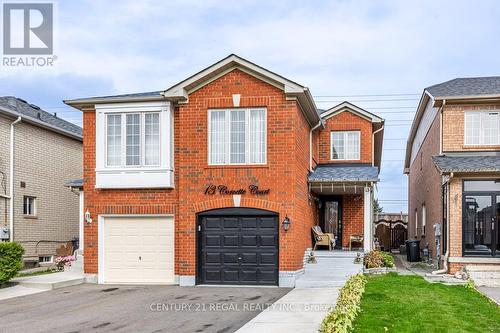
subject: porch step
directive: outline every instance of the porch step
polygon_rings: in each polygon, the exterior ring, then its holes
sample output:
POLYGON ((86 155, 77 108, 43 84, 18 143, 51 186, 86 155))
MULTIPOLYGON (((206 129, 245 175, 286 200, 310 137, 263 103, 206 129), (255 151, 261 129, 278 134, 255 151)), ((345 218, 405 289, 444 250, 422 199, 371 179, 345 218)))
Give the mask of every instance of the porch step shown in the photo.
POLYGON ((356 258, 359 252, 362 256, 362 252, 352 251, 324 251, 322 250, 318 251, 314 251, 315 258, 356 258))
POLYGON ((495 287, 500 287, 500 265, 471 265, 465 267, 465 270, 468 274, 470 278, 476 286, 495 287))

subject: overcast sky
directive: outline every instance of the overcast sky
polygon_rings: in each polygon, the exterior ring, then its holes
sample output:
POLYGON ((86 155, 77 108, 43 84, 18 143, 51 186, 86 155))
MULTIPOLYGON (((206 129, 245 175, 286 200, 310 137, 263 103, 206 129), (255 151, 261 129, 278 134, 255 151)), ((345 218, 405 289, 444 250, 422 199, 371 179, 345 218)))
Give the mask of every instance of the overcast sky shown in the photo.
POLYGON ((55 39, 57 59, 53 68, 0 68, 0 87, 2 95, 15 95, 81 125, 81 114, 62 105, 62 99, 165 89, 231 53, 235 53, 310 88, 319 108, 328 108, 343 100, 348 100, 386 119, 386 126, 382 168, 378 194, 385 211, 406 211, 407 185, 406 177, 402 174, 405 143, 421 91, 427 86, 457 77, 500 75, 500 6, 498 1, 249 1, 242 0, 230 1, 193 0, 182 1, 60 1, 57 6, 56 19, 57 27, 55 39))

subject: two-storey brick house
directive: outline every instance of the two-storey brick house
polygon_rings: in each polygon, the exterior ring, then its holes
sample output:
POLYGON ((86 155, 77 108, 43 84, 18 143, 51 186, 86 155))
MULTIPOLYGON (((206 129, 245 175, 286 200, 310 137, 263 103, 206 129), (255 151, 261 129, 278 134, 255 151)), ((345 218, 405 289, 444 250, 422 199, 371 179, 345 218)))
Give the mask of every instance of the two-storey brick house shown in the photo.
POLYGON ((409 238, 421 240, 421 246, 428 246, 432 257, 437 259, 444 271, 454 273, 466 265, 493 264, 500 264, 500 230, 499 226, 500 210, 500 77, 480 77, 476 78, 459 78, 429 87, 424 90, 411 130, 406 150, 405 172, 408 176, 409 188, 409 221, 408 232, 409 238))
POLYGON ((79 197, 65 186, 66 181, 82 177, 82 128, 43 110, 37 106, 14 96, 1 96, 0 101, 0 241, 15 241, 22 245, 25 251, 23 258, 25 266, 52 265, 55 256, 71 254, 72 249, 69 245, 75 238, 79 238, 80 219, 79 214, 79 197))
POLYGON ((381 153, 383 120, 346 102, 321 114, 307 88, 232 54, 166 90, 125 95, 77 99, 65 101, 83 112, 84 142, 85 248, 85 272, 96 277, 99 283, 178 283, 182 285, 207 284, 247 284, 293 286, 296 276, 302 273, 305 253, 312 246, 311 227, 320 224, 325 230, 337 233, 339 247, 346 245, 351 234, 365 234, 365 249, 371 246, 372 188, 377 179, 381 153))

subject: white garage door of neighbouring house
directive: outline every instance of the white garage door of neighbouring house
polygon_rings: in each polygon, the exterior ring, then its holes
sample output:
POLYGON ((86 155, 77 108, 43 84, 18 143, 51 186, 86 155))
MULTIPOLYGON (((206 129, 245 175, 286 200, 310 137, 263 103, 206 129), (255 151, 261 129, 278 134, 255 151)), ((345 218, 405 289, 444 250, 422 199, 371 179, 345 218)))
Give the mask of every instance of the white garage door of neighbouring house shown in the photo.
POLYGON ((174 217, 106 217, 103 221, 102 253, 103 267, 103 283, 156 284, 169 284, 174 283, 174 217))

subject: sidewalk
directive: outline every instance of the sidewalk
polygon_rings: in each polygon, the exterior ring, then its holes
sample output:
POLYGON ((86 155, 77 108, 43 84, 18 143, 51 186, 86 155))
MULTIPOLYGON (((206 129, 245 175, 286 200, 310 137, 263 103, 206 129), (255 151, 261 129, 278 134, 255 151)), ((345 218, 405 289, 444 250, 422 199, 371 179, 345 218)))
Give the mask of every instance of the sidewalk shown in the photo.
POLYGON ((362 265, 353 263, 357 253, 344 251, 316 251, 317 264, 306 264, 305 273, 295 281, 296 288, 291 291, 254 318, 237 331, 237 333, 258 333, 271 332, 276 333, 287 332, 314 333, 318 332, 322 321, 327 314, 335 305, 340 289, 345 283, 350 275, 358 273, 362 270, 362 265))
POLYGON ((496 303, 500 306, 500 287, 477 287, 478 291, 479 291, 486 296, 496 303))
POLYGON ((12 279, 9 283, 7 287, 0 289, 0 300, 33 294, 55 289, 76 285, 85 282, 84 275, 73 272, 61 272, 59 273, 53 273, 41 275, 37 275, 12 279))

